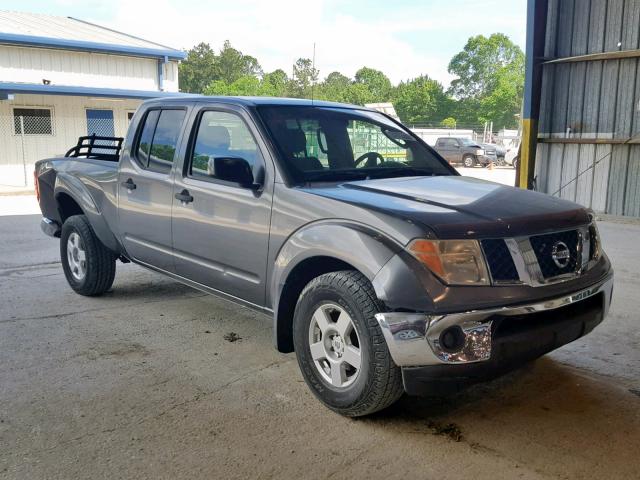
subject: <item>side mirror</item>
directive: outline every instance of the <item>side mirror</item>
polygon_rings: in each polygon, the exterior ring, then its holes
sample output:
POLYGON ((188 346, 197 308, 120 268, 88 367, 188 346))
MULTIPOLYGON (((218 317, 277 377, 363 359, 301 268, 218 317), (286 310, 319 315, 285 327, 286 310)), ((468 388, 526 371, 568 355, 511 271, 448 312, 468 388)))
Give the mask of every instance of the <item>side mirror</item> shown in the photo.
POLYGON ((208 160, 207 171, 209 175, 221 180, 237 183, 244 188, 249 188, 255 190, 259 189, 261 185, 255 182, 251 166, 248 161, 240 157, 215 157, 208 160))

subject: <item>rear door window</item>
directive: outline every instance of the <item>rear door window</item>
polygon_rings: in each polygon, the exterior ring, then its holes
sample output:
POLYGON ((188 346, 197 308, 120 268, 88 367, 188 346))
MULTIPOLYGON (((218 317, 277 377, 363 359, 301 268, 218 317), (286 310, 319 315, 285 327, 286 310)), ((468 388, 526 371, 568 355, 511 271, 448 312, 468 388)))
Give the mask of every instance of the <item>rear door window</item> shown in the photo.
POLYGON ((186 111, 182 109, 166 109, 164 110, 152 110, 147 114, 138 145, 135 157, 142 168, 159 173, 168 174, 171 170, 175 157, 175 153, 179 136, 182 129, 186 111))

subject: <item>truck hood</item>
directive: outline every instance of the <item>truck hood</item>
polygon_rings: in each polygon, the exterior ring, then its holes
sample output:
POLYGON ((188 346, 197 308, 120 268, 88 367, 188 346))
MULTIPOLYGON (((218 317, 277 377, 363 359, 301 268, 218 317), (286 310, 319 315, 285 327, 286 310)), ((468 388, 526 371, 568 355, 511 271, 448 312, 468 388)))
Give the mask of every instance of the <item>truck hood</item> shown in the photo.
POLYGON ((307 192, 365 208, 404 218, 413 223, 418 223, 432 230, 438 238, 476 238, 513 237, 575 227, 589 223, 589 211, 577 204, 544 194, 469 177, 457 176, 439 176, 435 177, 409 177, 350 182, 327 185, 315 185, 301 189, 307 192))

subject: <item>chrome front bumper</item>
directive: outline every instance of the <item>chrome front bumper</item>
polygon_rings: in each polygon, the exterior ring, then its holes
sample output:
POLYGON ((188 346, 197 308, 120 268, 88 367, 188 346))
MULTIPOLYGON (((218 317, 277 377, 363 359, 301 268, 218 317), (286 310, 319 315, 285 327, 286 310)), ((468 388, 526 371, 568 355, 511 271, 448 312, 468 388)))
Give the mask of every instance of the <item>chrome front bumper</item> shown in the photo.
POLYGON ((604 292, 602 311, 602 319, 606 316, 610 304, 613 287, 613 274, 604 280, 588 288, 556 298, 529 304, 438 315, 420 313, 390 312, 375 314, 382 330, 392 358, 398 366, 405 367, 450 364, 465 364, 486 361, 491 358, 492 342, 492 319, 497 316, 504 317, 524 315, 548 311, 575 304, 604 292), (460 348, 453 350, 441 345, 442 332, 452 327, 463 334, 460 348))

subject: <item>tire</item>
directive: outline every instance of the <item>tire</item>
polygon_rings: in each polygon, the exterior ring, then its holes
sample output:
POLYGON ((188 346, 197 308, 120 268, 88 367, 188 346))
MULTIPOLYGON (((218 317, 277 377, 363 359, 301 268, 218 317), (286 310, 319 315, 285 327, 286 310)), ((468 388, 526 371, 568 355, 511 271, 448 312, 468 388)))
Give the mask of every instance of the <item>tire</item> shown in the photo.
POLYGON ((68 218, 63 224, 60 239, 60 248, 61 260, 65 276, 72 289, 80 295, 89 296, 98 296, 110 289, 114 281, 116 266, 116 255, 105 247, 96 236, 85 215, 75 215, 68 218))
POLYGON ((471 168, 475 166, 476 164, 476 158, 470 155, 467 155, 463 157, 463 166, 467 168, 471 168))
POLYGON ((293 333, 296 355, 304 379, 315 396, 331 410, 348 417, 364 416, 386 408, 400 398, 404 391, 400 369, 392 360, 382 332, 374 315, 384 310, 370 283, 361 273, 354 271, 339 271, 322 275, 311 281, 303 290, 298 300, 294 314, 293 333), (356 349, 360 356, 358 370, 354 366, 354 353, 356 349), (317 318, 323 318, 329 327, 323 331, 317 318), (341 326, 351 320, 351 327, 345 331, 341 326))

